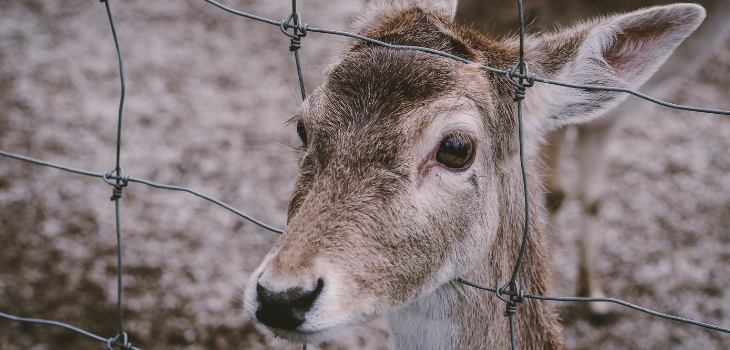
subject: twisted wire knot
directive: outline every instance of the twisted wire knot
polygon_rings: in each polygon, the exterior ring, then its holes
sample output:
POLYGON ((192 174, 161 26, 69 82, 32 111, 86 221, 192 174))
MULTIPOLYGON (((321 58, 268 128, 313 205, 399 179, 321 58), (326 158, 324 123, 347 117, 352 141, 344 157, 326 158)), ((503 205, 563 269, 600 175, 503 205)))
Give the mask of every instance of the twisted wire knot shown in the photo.
POLYGON ((117 345, 116 344, 117 339, 118 340, 120 336, 123 336, 123 342, 121 345, 121 349, 130 350, 132 349, 132 343, 128 341, 128 336, 126 332, 121 333, 123 334, 118 334, 113 338, 109 338, 107 342, 108 349, 110 350, 114 350, 113 346, 117 345))
POLYGON ((519 62, 511 69, 507 70, 506 75, 508 80, 515 88, 515 95, 512 100, 516 102, 523 100, 526 96, 526 88, 534 85, 535 76, 529 73, 529 69, 527 64, 524 60, 519 62), (514 80, 514 75, 518 74, 518 69, 522 69, 524 72, 519 78, 518 76, 519 82, 514 80), (528 80, 525 84, 524 79, 528 80))
POLYGON ((512 100, 516 102, 522 100, 526 97, 526 88, 523 86, 519 87, 516 87, 515 90, 515 95, 512 100))
POLYGON ((102 178, 107 183, 113 186, 113 193, 110 199, 112 202, 122 197, 122 189, 128 185, 129 175, 124 174, 123 167, 120 166, 118 169, 116 168, 107 173, 104 174, 102 178), (113 182, 108 178, 112 177, 116 171, 117 175, 115 178, 122 182, 118 183, 113 182))
POLYGON ((308 24, 302 24, 301 17, 298 12, 291 13, 286 20, 281 22, 280 27, 281 31, 290 38, 290 43, 289 50, 293 52, 301 48, 301 38, 307 36, 308 24), (293 28, 294 30, 293 34, 288 32, 288 28, 293 28), (294 20, 293 24, 290 23, 294 20))
POLYGON ((515 314, 517 310, 516 308, 516 304, 507 304, 505 313, 504 314, 505 317, 515 314))
POLYGON ((496 294, 498 298, 506 303, 506 310, 503 316, 509 316, 515 314, 517 310, 516 307, 517 303, 522 303, 524 300, 524 290, 521 290, 517 281, 510 281, 501 287, 497 288, 496 294), (502 294, 508 294, 509 298, 508 299, 502 294))
POLYGON ((291 38, 290 41, 289 51, 291 51, 292 52, 301 48, 301 40, 299 39, 291 38))

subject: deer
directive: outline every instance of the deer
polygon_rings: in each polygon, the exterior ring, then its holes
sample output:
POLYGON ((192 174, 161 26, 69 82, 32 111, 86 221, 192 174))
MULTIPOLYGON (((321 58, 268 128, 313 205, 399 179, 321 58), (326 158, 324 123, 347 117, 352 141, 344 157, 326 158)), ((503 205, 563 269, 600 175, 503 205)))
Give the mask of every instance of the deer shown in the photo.
MULTIPOLYGON (((607 188, 608 147, 623 119, 630 115, 641 115, 641 110, 648 105, 639 99, 628 99, 602 116, 589 122, 555 129, 547 133, 544 143, 540 145, 538 170, 545 191, 544 204, 548 212, 547 223, 551 245, 558 239, 560 229, 557 225, 556 218, 567 195, 574 195, 580 203, 582 211, 578 244, 578 277, 575 290, 579 296, 598 298, 606 297, 596 265, 600 259, 599 248, 594 237, 600 234, 600 213, 605 192, 607 188), (577 183, 568 185, 562 164, 566 158, 565 149, 568 128, 576 129, 575 149, 578 166, 577 183)), ((709 48, 715 47, 730 34, 730 3, 722 0, 700 0, 700 4, 705 7, 708 15, 691 39, 683 42, 649 80, 641 86, 641 91, 653 97, 663 98, 687 76, 696 73, 712 52, 709 48)), ((524 3, 525 13, 532 14, 530 21, 531 30, 543 31, 556 24, 562 25, 590 11, 625 11, 643 6, 666 4, 668 0, 616 0, 612 1, 572 0, 569 5, 562 0, 540 0, 524 3)), ((466 0, 459 3, 456 17, 478 29, 489 31, 491 35, 505 35, 519 25, 516 11, 505 16, 504 12, 514 7, 512 3, 466 0)), ((601 316, 611 311, 609 303, 587 303, 586 309, 590 314, 601 316)))
MULTIPOLYGON (((297 177, 289 203, 285 230, 246 283, 243 299, 244 313, 278 337, 296 343, 319 343, 343 329, 386 317, 394 349, 472 349, 505 348, 510 344, 510 328, 503 315, 504 303, 494 295, 459 283, 460 278, 484 285, 502 285, 509 279, 521 244, 525 214, 517 107, 513 100, 514 88, 503 75, 496 75, 471 64, 417 50, 397 50, 354 39, 325 70, 322 84, 302 102, 298 114, 291 119, 302 143, 297 177)), ((645 82, 680 43, 696 29, 706 15, 703 7, 693 4, 673 4, 595 19, 556 32, 530 36, 525 42, 524 57, 530 71, 537 76, 572 83, 634 88, 645 82)), ((394 45, 419 46, 441 51, 487 66, 508 70, 519 60, 519 41, 515 38, 492 39, 454 21, 457 1, 449 0, 371 1, 353 26, 358 34, 394 45)), ((524 101, 524 147, 531 194, 539 191, 535 166, 539 145, 550 130, 595 119, 620 103, 626 96, 617 92, 574 89, 535 83, 524 101)), ((553 304, 525 298, 514 317, 517 347, 525 349, 565 349, 560 323, 553 304)), ((520 287, 531 294, 549 294, 550 263, 543 234, 546 212, 541 203, 532 203, 531 231, 518 277, 520 287)))

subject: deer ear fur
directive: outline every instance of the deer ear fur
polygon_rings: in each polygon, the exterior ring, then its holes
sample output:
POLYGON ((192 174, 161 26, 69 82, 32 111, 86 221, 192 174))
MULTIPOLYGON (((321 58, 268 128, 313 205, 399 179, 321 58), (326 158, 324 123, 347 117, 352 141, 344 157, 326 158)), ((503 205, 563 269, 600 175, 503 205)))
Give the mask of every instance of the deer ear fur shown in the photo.
POLYGON ((387 6, 397 5, 402 6, 416 5, 424 9, 430 10, 451 19, 455 18, 458 2, 458 0, 366 0, 366 3, 378 6, 384 5, 387 6))
MULTIPOLYGON (((675 4, 648 8, 579 25, 555 34, 541 36, 525 55, 529 64, 534 64, 536 75, 568 83, 637 89, 650 77, 684 39, 696 29, 705 17, 705 10, 701 6, 693 4, 675 4), (529 58, 530 53, 534 53, 533 59, 529 58)), ((529 115, 543 114, 539 123, 549 129, 568 124, 585 122, 603 114, 626 98, 628 94, 624 93, 593 90, 574 89, 539 83, 533 89, 537 98, 531 103, 529 90, 525 112, 529 115)))

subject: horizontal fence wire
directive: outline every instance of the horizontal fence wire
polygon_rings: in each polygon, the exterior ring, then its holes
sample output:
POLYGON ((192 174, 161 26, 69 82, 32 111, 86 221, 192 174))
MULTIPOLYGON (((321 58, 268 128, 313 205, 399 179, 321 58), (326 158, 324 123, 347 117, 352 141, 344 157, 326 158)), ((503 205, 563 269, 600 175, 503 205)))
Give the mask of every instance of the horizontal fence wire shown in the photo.
MULTIPOLYGON (((479 66, 482 69, 491 72, 505 75, 511 71, 503 70, 491 67, 475 62, 441 51, 424 47, 403 45, 395 45, 360 35, 342 31, 332 30, 310 27, 306 24, 302 24, 296 25, 288 23, 278 22, 232 9, 221 4, 213 0, 203 0, 229 12, 244 17, 279 26, 285 26, 288 28, 296 28, 301 31, 308 32, 312 32, 335 35, 353 38, 388 48, 399 50, 414 50, 433 54, 453 59, 460 62, 479 66)), ((730 111, 724 110, 694 107, 671 103, 657 99, 632 89, 616 87, 608 87, 604 86, 575 84, 537 77, 533 76, 531 77, 518 73, 514 73, 510 76, 526 79, 531 78, 535 81, 555 85, 578 89, 611 91, 627 93, 657 104, 668 107, 695 112, 726 115, 730 115, 730 111)))
MULTIPOLYGON (((130 177, 127 177, 128 182, 139 183, 155 188, 163 189, 186 192, 214 203, 255 224, 270 231, 282 234, 283 230, 274 227, 256 219, 219 200, 189 188, 177 186, 161 184, 147 180, 130 177)), ((110 175, 88 171, 71 168, 28 157, 0 150, 0 156, 16 159, 35 164, 49 167, 73 173, 92 177, 101 178, 105 177, 112 180, 123 179, 117 176, 110 175)))
MULTIPOLYGON (((111 340, 99 336, 84 330, 61 322, 48 320, 21 317, 15 316, 0 312, 0 317, 6 318, 11 320, 25 323, 34 324, 48 325, 55 326, 67 329, 78 333, 90 338, 106 343, 111 340)), ((110 345, 114 346, 118 346, 123 348, 124 344, 114 342, 110 345)), ((129 349, 138 350, 142 350, 138 348, 130 345, 129 349)))
MULTIPOLYGON (((522 0, 517 0, 520 22, 520 60, 511 70, 502 70, 464 59, 441 51, 418 46, 394 45, 356 34, 340 31, 310 27, 302 21, 296 9, 296 0, 292 0, 292 12, 285 21, 277 21, 235 10, 212 0, 203 0, 229 13, 280 27, 282 32, 291 38, 290 51, 294 52, 302 97, 306 98, 298 50, 301 46, 301 38, 312 32, 342 36, 360 40, 396 50, 412 50, 424 52, 448 58, 467 64, 475 65, 488 72, 505 75, 509 82, 515 86, 515 100, 518 106, 520 153, 525 199, 525 222, 521 249, 510 280, 504 286, 496 288, 484 286, 459 278, 454 281, 465 285, 494 293, 499 298, 507 303, 507 311, 504 315, 509 316, 512 349, 516 348, 513 315, 516 311, 516 305, 525 298, 538 300, 592 302, 608 302, 622 305, 652 315, 730 334, 730 329, 658 312, 614 298, 560 297, 526 294, 519 287, 517 280, 520 264, 529 236, 529 204, 527 179, 525 168, 524 145, 522 131, 522 101, 525 97, 525 90, 537 82, 578 89, 611 91, 627 93, 660 105, 681 110, 726 115, 730 115, 730 111, 695 107, 676 104, 660 100, 631 89, 625 88, 575 84, 542 78, 530 75, 524 57, 524 21, 522 7, 522 0), (293 29, 293 34, 287 31, 293 29)), ((128 342, 128 338, 123 329, 122 298, 122 285, 121 236, 119 210, 119 200, 122 195, 122 188, 130 183, 138 183, 156 188, 186 192, 214 203, 265 229, 278 233, 283 231, 257 220, 221 201, 188 188, 161 184, 125 175, 120 163, 122 115, 125 90, 122 56, 119 46, 108 0, 101 0, 105 5, 110 23, 119 61, 121 89, 118 118, 116 150, 116 167, 108 173, 100 173, 72 168, 0 150, 0 156, 6 157, 53 168, 76 174, 100 178, 114 187, 112 198, 115 202, 117 226, 118 286, 118 302, 119 334, 112 338, 104 338, 79 328, 56 321, 19 317, 0 312, 0 317, 19 322, 58 326, 106 343, 110 350, 114 347, 139 350, 128 342)))
MULTIPOLYGON (((541 300, 558 301, 597 302, 608 302, 617 304, 637 310, 648 314, 667 319, 694 325, 701 327, 726 333, 730 333, 730 329, 716 326, 709 324, 685 318, 670 315, 662 313, 627 302, 619 299, 611 298, 570 297, 557 297, 528 294, 519 294, 508 291, 501 292, 510 296, 520 296, 524 298, 541 300)), ((456 281, 462 284, 494 293, 498 293, 498 288, 494 288, 488 287, 459 278, 456 281)))

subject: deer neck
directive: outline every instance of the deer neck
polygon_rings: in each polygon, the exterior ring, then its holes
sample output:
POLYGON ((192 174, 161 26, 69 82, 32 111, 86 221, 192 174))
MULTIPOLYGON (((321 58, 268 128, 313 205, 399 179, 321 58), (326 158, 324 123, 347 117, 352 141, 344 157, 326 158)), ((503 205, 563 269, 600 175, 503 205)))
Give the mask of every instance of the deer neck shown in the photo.
MULTIPOLYGON (((388 318, 393 349, 477 349, 510 348, 509 320, 504 315, 506 304, 491 293, 452 281, 439 287, 434 291, 389 314, 388 318)), ((471 271, 462 277, 470 281, 492 287, 501 286, 509 280, 521 245, 524 221, 524 202, 520 167, 511 167, 499 178, 500 206, 500 222, 497 234, 490 248, 474 258, 476 263, 471 271)), ((562 334, 557 315, 551 304, 526 298, 522 303, 518 304, 515 319, 517 346, 521 349, 564 349, 562 334)), ((531 211, 533 215, 530 238, 518 277, 520 288, 531 294, 543 294, 548 292, 546 276, 549 275, 549 260, 541 249, 541 223, 539 216, 542 210, 533 204, 531 211)), ((532 176, 531 184, 537 184, 536 177, 532 176)))

